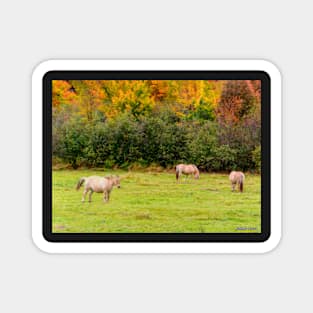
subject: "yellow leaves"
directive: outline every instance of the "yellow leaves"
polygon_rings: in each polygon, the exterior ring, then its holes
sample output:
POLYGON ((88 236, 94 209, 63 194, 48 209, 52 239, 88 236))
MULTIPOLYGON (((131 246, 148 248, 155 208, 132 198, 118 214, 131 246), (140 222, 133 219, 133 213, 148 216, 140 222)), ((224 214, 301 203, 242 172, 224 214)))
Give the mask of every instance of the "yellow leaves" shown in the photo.
POLYGON ((106 118, 112 119, 122 112, 128 112, 132 114, 136 117, 152 110, 156 110, 160 107, 166 106, 180 117, 187 116, 198 110, 205 110, 212 111, 219 104, 223 82, 219 81, 189 80, 80 80, 66 81, 58 80, 53 82, 53 105, 57 106, 61 104, 72 105, 74 111, 90 119, 98 112, 102 112, 106 118))
POLYGON ((141 80, 121 80, 119 81, 115 81, 119 88, 114 90, 116 91, 111 98, 111 103, 112 107, 117 109, 117 111, 124 112, 130 112, 136 116, 141 114, 147 110, 150 110, 153 106, 154 103, 149 85, 147 81, 141 80))

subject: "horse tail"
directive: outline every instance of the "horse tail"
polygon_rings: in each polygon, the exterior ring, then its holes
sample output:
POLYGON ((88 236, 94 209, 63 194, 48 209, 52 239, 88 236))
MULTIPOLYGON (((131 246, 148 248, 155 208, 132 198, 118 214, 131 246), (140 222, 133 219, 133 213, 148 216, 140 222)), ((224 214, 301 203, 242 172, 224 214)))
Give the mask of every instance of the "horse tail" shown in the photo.
POLYGON ((179 178, 179 170, 177 166, 175 166, 176 176, 176 180, 180 179, 179 178))
POLYGON ((82 186, 85 181, 85 177, 84 177, 80 178, 80 179, 77 184, 76 189, 77 190, 79 190, 81 186, 82 186))
POLYGON ((240 189, 240 192, 243 192, 243 185, 245 177, 243 173, 242 172, 240 179, 239 185, 240 189))

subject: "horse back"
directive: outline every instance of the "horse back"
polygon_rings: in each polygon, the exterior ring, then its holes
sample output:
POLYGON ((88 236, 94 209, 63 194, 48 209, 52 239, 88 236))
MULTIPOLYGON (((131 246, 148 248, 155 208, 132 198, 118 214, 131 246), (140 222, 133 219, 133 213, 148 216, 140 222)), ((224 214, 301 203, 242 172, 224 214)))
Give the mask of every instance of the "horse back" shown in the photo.
POLYGON ((243 182, 245 178, 245 176, 243 172, 237 171, 232 171, 229 176, 230 181, 234 182, 243 183, 243 182))
POLYGON ((100 192, 104 192, 107 188, 108 184, 108 180, 106 178, 98 176, 90 176, 92 177, 88 177, 85 185, 87 189, 91 189, 95 192, 99 193, 100 192))

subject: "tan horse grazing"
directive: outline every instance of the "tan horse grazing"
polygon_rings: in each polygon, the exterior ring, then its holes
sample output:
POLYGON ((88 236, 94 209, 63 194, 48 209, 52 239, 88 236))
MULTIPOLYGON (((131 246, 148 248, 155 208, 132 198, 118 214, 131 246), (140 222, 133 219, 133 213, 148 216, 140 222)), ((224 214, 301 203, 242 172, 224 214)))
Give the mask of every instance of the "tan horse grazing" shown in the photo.
POLYGON ((229 179, 231 183, 232 187, 232 191, 235 191, 236 184, 238 184, 240 192, 243 192, 243 185, 245 178, 245 174, 244 176, 243 172, 237 171, 232 171, 229 176, 229 179))
POLYGON ((79 190, 80 188, 84 183, 85 181, 85 186, 82 199, 83 203, 87 194, 89 191, 89 202, 91 202, 91 197, 93 193, 94 192, 99 193, 103 193, 103 200, 104 202, 108 202, 110 197, 110 194, 113 188, 113 186, 117 186, 117 188, 120 188, 120 178, 117 176, 100 177, 98 176, 92 176, 88 177, 82 177, 78 182, 75 190, 79 190))
POLYGON ((197 167, 195 165, 191 164, 188 165, 184 164, 180 164, 175 167, 176 174, 176 178, 177 182, 179 178, 182 174, 189 175, 194 175, 195 180, 196 179, 199 179, 200 177, 199 171, 197 167))

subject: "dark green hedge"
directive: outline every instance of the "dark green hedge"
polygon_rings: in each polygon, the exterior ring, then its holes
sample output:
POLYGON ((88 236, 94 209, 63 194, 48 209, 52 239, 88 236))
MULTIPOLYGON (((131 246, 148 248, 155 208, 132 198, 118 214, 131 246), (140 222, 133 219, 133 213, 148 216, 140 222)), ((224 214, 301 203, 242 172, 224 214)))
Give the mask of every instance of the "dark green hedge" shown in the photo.
POLYGON ((204 120, 181 120, 174 113, 165 111, 153 114, 136 119, 129 115, 123 115, 112 121, 99 120, 88 122, 78 118, 61 118, 53 123, 53 156, 66 163, 70 163, 74 169, 81 165, 93 167, 114 167, 127 168, 135 164, 145 167, 152 164, 159 165, 165 168, 170 168, 180 162, 196 164, 201 170, 210 171, 226 171, 234 169, 247 170, 260 170, 260 128, 253 119, 246 119, 238 125, 230 125, 224 126, 216 121, 204 120))

